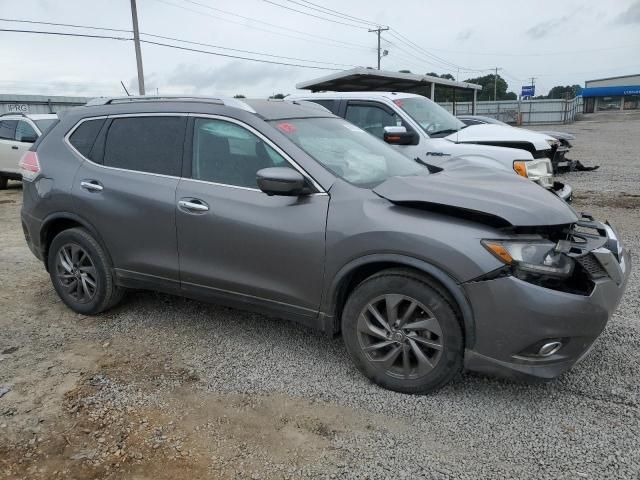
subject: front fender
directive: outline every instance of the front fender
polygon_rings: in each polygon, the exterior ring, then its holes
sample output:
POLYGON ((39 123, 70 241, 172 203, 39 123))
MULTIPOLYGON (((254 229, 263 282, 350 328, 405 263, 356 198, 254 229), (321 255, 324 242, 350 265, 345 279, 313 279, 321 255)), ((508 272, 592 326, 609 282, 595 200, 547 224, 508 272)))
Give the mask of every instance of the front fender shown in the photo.
POLYGON ((475 342, 475 325, 471 305, 459 283, 450 275, 436 266, 422 260, 405 255, 389 253, 370 254, 351 260, 339 270, 324 292, 321 311, 321 315, 334 321, 325 323, 325 331, 331 322, 335 333, 338 329, 337 325, 339 312, 338 307, 341 290, 354 272, 363 266, 377 264, 392 264, 396 266, 405 266, 427 274, 439 282, 455 300, 460 310, 465 334, 466 347, 471 349, 475 342))

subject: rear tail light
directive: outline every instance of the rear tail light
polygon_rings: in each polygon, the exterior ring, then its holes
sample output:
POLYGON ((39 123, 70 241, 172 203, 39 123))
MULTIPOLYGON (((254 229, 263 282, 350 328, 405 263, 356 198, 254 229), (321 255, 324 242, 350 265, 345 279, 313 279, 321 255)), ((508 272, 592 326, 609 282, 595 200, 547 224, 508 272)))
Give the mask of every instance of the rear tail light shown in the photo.
POLYGON ((24 180, 32 180, 36 178, 41 171, 41 170, 37 153, 32 151, 27 151, 24 155, 20 160, 19 165, 23 179, 24 180))

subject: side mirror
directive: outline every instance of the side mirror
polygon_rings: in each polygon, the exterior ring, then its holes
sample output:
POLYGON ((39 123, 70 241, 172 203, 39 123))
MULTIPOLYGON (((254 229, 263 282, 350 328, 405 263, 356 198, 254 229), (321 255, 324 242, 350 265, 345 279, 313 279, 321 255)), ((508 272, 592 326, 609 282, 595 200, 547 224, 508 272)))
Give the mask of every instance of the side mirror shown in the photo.
POLYGON ((384 128, 384 135, 383 137, 385 142, 390 144, 397 145, 409 145, 415 143, 416 136, 414 132, 408 132, 404 126, 388 126, 384 128))
POLYGON ((35 136, 23 136, 20 140, 20 142, 25 143, 34 143, 37 141, 37 137, 35 136))
POLYGON ((260 190, 269 195, 293 196, 297 196, 305 193, 305 178, 297 171, 288 167, 270 167, 262 169, 257 172, 257 183, 260 190))

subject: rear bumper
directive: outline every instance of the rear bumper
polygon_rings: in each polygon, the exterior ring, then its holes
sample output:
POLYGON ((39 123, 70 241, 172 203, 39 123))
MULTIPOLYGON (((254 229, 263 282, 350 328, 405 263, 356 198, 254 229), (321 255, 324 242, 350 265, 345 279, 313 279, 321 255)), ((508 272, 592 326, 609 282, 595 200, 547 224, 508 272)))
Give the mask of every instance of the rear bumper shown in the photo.
POLYGON ((472 305, 476 327, 476 343, 465 352, 465 367, 469 370, 501 376, 549 379, 559 376, 586 356, 620 302, 630 273, 631 266, 629 253, 625 251, 621 262, 622 280, 619 285, 609 277, 595 280, 595 287, 589 296, 579 295, 552 290, 528 283, 511 276, 490 280, 464 284, 465 291, 472 305), (562 342, 562 347, 555 353, 547 357, 532 355, 538 345, 555 340, 562 342))
POLYGON ((38 259, 43 260, 43 254, 40 242, 41 220, 34 217, 26 213, 23 208, 21 215, 21 222, 25 239, 30 250, 38 259))

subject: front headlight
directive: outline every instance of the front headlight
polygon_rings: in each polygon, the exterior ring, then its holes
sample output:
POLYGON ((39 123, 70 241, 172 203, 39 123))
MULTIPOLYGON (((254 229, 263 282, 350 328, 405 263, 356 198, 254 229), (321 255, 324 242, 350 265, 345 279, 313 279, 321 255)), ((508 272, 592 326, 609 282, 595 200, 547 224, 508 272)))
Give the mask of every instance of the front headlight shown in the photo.
POLYGON ((513 161, 513 167, 515 172, 524 177, 528 178, 533 181, 537 181, 541 179, 552 175, 552 166, 550 160, 545 158, 546 159, 538 159, 526 161, 519 160, 513 161))
POLYGON ((556 146, 560 144, 560 141, 556 139, 546 139, 546 141, 551 147, 556 146))
POLYGON ((553 242, 542 240, 523 241, 481 240, 482 244, 488 251, 505 264, 513 267, 516 272, 527 274, 535 274, 562 278, 566 278, 572 274, 575 263, 573 259, 556 250, 556 246, 553 242))

